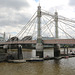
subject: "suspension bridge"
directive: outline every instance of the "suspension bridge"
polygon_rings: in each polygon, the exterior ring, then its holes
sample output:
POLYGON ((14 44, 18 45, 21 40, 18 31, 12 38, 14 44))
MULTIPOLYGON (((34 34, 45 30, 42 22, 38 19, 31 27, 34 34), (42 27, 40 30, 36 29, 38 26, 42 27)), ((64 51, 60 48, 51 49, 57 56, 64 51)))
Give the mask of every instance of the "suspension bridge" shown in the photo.
MULTIPOLYGON (((24 44, 31 43, 29 44, 36 43, 37 38, 40 37, 40 38, 45 37, 50 37, 48 38, 52 37, 55 39, 49 39, 43 40, 43 43, 48 44, 57 44, 55 43, 62 44, 75 44, 75 38, 74 40, 75 36, 75 20, 72 20, 67 18, 57 14, 59 13, 57 12, 56 12, 53 14, 44 10, 41 9, 41 6, 38 6, 38 9, 34 14, 29 21, 21 30, 15 37, 18 37, 20 40, 16 41, 16 38, 15 38, 13 42, 11 40, 7 42, 0 42, 0 44, 18 44, 16 43, 20 44, 24 43, 22 44, 26 43, 24 44), (31 36, 32 38, 32 40, 21 40, 21 39, 25 37, 26 36, 31 36)), ((5 41, 5 37, 4 35, 4 39, 5 41)))
POLYGON ((43 58, 43 44, 53 44, 54 46, 54 57, 60 57, 60 51, 59 44, 75 44, 75 21, 68 18, 64 17, 60 15, 59 16, 57 11, 53 14, 44 10, 42 10, 40 5, 39 5, 37 10, 34 14, 29 21, 21 30, 15 37, 16 38, 9 39, 8 41, 0 42, 0 45, 4 45, 4 48, 6 52, 7 50, 7 46, 5 45, 13 45, 11 44, 16 45, 14 44, 19 45, 18 52, 18 58, 22 57, 22 52, 21 48, 19 44, 36 44, 36 56, 39 56, 39 58, 43 58), (49 39, 44 40, 43 37, 48 37, 49 39), (52 38, 52 39, 49 38, 53 37, 52 38), (28 37, 29 36, 31 37, 28 37))

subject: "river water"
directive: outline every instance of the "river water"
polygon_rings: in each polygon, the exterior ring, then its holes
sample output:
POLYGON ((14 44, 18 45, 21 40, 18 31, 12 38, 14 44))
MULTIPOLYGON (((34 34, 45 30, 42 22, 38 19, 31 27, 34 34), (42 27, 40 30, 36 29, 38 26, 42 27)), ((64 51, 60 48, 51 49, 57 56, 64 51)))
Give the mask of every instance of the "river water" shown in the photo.
MULTIPOLYGON (((5 63, 0 63, 0 75, 75 75, 75 57, 71 58, 70 58, 58 60, 48 60, 40 62, 33 62, 19 63, 7 63, 3 62, 5 63)), ((26 60, 27 57, 31 58, 29 57, 34 57, 35 56, 34 52, 35 53, 34 49, 33 51, 27 51, 27 50, 23 52, 24 56, 23 56, 26 60)), ((52 57, 53 55, 53 50, 51 49, 47 49, 49 50, 45 49, 44 52, 45 57, 47 55, 48 55, 52 57)), ((63 52, 63 49, 62 50, 63 52)))

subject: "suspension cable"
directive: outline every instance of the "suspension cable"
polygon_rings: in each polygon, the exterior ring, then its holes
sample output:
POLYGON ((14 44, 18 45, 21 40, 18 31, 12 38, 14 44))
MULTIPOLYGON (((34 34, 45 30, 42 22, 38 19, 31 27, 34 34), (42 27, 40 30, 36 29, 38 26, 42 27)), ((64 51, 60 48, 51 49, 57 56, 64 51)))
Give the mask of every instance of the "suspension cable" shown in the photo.
POLYGON ((27 31, 27 30, 30 26, 36 17, 30 22, 30 23, 27 27, 26 25, 25 31, 24 29, 21 33, 21 35, 27 31))
MULTIPOLYGON (((27 27, 27 29, 23 31, 23 33, 21 33, 21 38, 23 35, 23 34, 27 31, 29 27, 27 27)), ((36 17, 31 21, 33 22, 36 18, 36 17)), ((29 26, 31 26, 33 24, 31 23, 29 26)))
POLYGON ((73 39, 74 39, 72 36, 67 33, 66 33, 67 32, 62 29, 63 28, 57 27, 60 29, 69 36, 70 37, 73 39))
MULTIPOLYGON (((64 30, 64 29, 61 24, 60 22, 59 22, 63 30, 64 30)), ((68 36, 65 32, 65 34, 68 39, 68 36)))
POLYGON ((71 27, 75 28, 75 27, 62 21, 59 21, 71 27))
MULTIPOLYGON (((49 28, 49 24, 50 24, 54 21, 52 21, 48 24, 46 24, 47 27, 52 36, 54 37, 54 36, 50 29, 52 28, 49 28)), ((44 20, 43 18, 44 22, 46 21, 44 20)), ((51 20, 51 19, 50 18, 50 20, 51 20)))
POLYGON ((75 20, 72 20, 65 17, 59 15, 58 19, 59 19, 70 22, 75 23, 75 20))
POLYGON ((21 30, 16 36, 20 35, 27 26, 29 23, 30 25, 30 23, 35 15, 37 13, 35 12, 34 14, 28 22, 21 30))
MULTIPOLYGON (((47 25, 51 24, 53 21, 51 21, 51 23, 44 25, 46 26, 42 28, 44 28, 44 32, 43 33, 46 31, 47 25)), ((52 29, 52 26, 51 27, 52 29)))

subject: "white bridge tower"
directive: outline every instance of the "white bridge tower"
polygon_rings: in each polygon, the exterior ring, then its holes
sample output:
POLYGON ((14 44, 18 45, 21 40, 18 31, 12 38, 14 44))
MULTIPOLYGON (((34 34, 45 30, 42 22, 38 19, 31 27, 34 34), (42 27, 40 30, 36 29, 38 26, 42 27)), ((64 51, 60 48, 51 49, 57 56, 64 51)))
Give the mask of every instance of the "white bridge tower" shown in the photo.
POLYGON ((43 58, 43 46, 41 33, 41 6, 39 4, 37 12, 37 19, 38 25, 37 29, 38 29, 37 37, 36 48, 36 56, 39 56, 39 58, 43 58))

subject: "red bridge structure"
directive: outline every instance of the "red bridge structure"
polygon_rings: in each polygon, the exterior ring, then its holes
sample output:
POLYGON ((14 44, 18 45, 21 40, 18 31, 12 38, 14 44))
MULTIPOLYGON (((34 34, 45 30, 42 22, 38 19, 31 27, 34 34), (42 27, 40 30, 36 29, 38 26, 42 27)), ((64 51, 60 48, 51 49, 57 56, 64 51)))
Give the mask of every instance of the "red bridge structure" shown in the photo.
MULTIPOLYGON (((75 39, 53 39, 49 40, 43 40, 43 43, 46 44, 75 44, 75 39)), ((12 44, 36 44, 36 40, 27 40, 25 41, 17 41, 5 42, 0 42, 0 46, 2 44, 9 44, 7 45, 12 44)))

